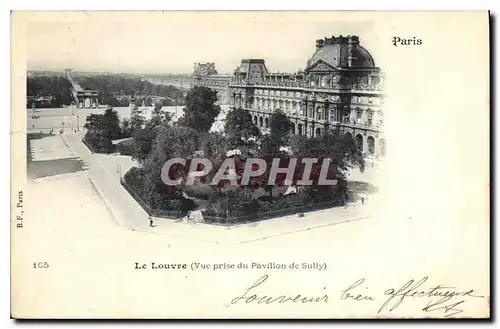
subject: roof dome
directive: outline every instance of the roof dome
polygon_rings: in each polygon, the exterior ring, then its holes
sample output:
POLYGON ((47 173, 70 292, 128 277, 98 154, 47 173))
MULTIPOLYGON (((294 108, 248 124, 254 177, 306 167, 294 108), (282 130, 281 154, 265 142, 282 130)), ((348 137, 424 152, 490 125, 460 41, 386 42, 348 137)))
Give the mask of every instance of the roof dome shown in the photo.
POLYGON ((337 68, 345 68, 349 67, 356 68, 374 68, 375 64, 373 59, 369 52, 363 47, 359 45, 359 40, 357 36, 349 37, 343 37, 341 36, 337 38, 335 37, 317 40, 316 43, 317 50, 308 63, 308 67, 314 66, 318 61, 322 61, 331 66, 337 68), (353 47, 351 65, 349 65, 349 47, 353 47))

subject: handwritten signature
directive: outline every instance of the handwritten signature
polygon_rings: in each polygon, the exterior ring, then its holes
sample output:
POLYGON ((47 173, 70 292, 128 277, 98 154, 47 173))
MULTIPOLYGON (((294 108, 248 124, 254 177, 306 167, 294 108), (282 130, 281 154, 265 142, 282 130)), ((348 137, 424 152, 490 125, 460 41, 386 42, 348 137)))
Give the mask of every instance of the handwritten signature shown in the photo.
MULTIPOLYGON (((377 314, 386 311, 392 312, 397 309, 405 300, 412 299, 427 299, 427 305, 421 309, 425 312, 444 311, 444 318, 462 313, 463 309, 461 308, 468 298, 485 298, 476 294, 473 289, 465 290, 459 290, 455 287, 440 285, 434 285, 430 287, 424 287, 429 277, 424 277, 417 281, 413 279, 405 283, 399 288, 392 288, 385 290, 384 296, 388 296, 378 310, 377 314)), ((248 304, 252 303, 259 304, 266 304, 299 303, 304 304, 325 303, 329 303, 329 296, 325 291, 314 296, 302 294, 280 295, 274 296, 264 294, 260 295, 256 292, 257 288, 264 289, 265 283, 269 279, 269 275, 265 274, 248 287, 239 295, 231 300, 232 305, 240 303, 248 304)), ((377 300, 376 296, 370 293, 366 284, 366 280, 362 278, 349 285, 347 288, 339 291, 339 301, 374 302, 377 300)))
POLYGON ((463 309, 458 308, 458 306, 464 303, 468 297, 477 298, 484 298, 484 296, 475 295, 473 289, 460 291, 455 287, 438 285, 428 288, 422 287, 429 277, 424 277, 418 281, 410 280, 398 289, 391 288, 385 291, 385 295, 389 297, 379 309, 378 313, 382 312, 386 307, 390 307, 389 311, 393 311, 407 298, 432 298, 422 310, 426 312, 430 312, 444 309, 445 317, 452 316, 463 312, 463 309), (455 297, 460 297, 458 301, 455 297))

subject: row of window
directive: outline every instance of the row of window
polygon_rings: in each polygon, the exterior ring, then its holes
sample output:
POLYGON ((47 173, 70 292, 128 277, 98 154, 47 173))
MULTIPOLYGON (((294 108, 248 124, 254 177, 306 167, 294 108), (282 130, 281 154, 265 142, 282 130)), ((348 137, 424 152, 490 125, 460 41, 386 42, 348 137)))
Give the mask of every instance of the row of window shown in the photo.
MULTIPOLYGON (((280 96, 300 98, 306 95, 306 93, 302 93, 298 91, 275 90, 271 89, 272 90, 264 89, 256 89, 256 95, 261 95, 280 96)), ((384 102, 383 97, 361 96, 353 96, 353 101, 357 103, 380 104, 381 106, 384 102)), ((333 95, 329 97, 328 96, 328 100, 335 102, 337 102, 341 100, 339 95, 333 95)))
POLYGON ((222 80, 221 81, 217 80, 206 80, 202 82, 202 85, 208 86, 208 85, 225 86, 227 85, 227 82, 222 80))
POLYGON ((364 103, 381 105, 384 103, 384 99, 381 97, 368 97, 358 96, 354 96, 353 98, 354 102, 361 104, 364 103))
MULTIPOLYGON (((300 108, 299 102, 287 101, 272 99, 273 100, 265 99, 258 98, 254 100, 252 108, 261 108, 270 110, 278 108, 286 110, 296 110, 300 108)), ((356 108, 357 117, 361 118, 363 110, 359 108, 356 108)), ((367 108, 368 117, 373 116, 373 110, 367 108)), ((384 114, 382 111, 378 111, 380 117, 384 114)), ((318 107, 317 109, 322 109, 322 107, 318 107)), ((317 110, 320 111, 322 110, 317 110)))
POLYGON ((258 99, 254 99, 253 106, 255 108, 264 108, 268 109, 275 108, 281 108, 287 110, 287 109, 294 110, 298 109, 299 107, 299 103, 297 102, 293 102, 273 99, 273 100, 257 98, 258 99))
MULTIPOLYGON (((374 111, 372 110, 367 111, 367 115, 366 118, 363 118, 362 111, 357 111, 354 119, 349 115, 349 111, 347 114, 341 112, 334 109, 330 109, 328 113, 325 113, 324 108, 317 108, 316 111, 309 111, 307 117, 312 118, 319 121, 327 119, 327 115, 329 115, 329 122, 342 122, 350 124, 356 124, 361 125, 372 126, 376 125, 378 127, 383 126, 384 120, 381 110, 376 118, 374 116, 374 111)), ((294 116, 298 115, 302 116, 306 116, 304 109, 299 109, 298 111, 295 109, 284 109, 285 114, 294 116)), ((262 110, 259 107, 258 110, 262 110)))
POLYGON ((282 96, 295 97, 299 98, 302 97, 302 93, 298 91, 275 90, 274 89, 268 90, 270 89, 256 89, 255 93, 258 95, 271 95, 282 96))

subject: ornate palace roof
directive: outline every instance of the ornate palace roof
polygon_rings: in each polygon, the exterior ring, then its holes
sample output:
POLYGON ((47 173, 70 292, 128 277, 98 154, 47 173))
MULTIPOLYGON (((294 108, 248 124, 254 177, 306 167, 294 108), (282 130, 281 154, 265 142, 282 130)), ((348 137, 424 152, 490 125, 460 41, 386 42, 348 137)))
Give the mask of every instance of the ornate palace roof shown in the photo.
POLYGON ((357 36, 339 37, 334 37, 317 40, 316 45, 317 51, 308 62, 307 68, 309 68, 316 65, 319 61, 322 61, 330 66, 334 68, 374 68, 375 64, 373 59, 369 52, 363 47, 359 45, 359 39, 357 36), (351 56, 351 62, 348 61, 351 56))

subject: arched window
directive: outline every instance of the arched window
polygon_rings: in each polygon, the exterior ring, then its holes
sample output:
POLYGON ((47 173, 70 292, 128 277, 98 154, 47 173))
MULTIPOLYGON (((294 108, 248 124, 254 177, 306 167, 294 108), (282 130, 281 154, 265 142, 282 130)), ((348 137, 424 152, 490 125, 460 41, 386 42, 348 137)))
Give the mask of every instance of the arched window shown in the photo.
POLYGON ((265 121, 265 128, 269 128, 269 120, 266 116, 265 121))
POLYGON ((320 128, 316 128, 315 133, 315 137, 317 137, 321 135, 321 129, 320 128))
POLYGON ((291 125, 291 130, 292 134, 295 134, 296 130, 295 123, 292 122, 291 125))
POLYGON ((259 117, 259 127, 263 127, 263 117, 259 117))
POLYGON ((373 155, 375 152, 375 141, 374 137, 370 136, 367 139, 368 148, 368 152, 373 155))
POLYGON ((359 150, 362 151, 363 151, 363 136, 361 134, 357 134, 359 135, 356 135, 356 144, 359 150))
POLYGON ((302 124, 298 124, 297 129, 297 133, 298 135, 302 135, 303 134, 302 129, 302 124))

